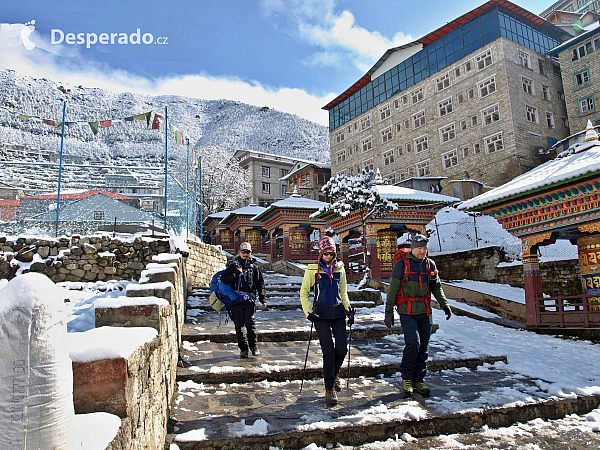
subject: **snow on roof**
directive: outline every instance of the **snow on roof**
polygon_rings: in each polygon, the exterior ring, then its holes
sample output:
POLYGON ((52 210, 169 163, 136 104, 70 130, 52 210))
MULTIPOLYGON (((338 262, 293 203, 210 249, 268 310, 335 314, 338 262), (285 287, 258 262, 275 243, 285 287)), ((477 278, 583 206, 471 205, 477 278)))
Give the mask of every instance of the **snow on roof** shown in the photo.
POLYGON ((379 193, 380 196, 389 200, 398 200, 419 201, 441 203, 452 203, 460 201, 460 199, 435 193, 431 193, 424 191, 417 190, 409 188, 391 185, 385 185, 376 185, 375 188, 379 193))
POLYGON ((206 219, 221 219, 227 217, 231 212, 231 210, 225 210, 211 214, 206 217, 206 219))
POLYGON ((558 53, 568 48, 573 44, 580 41, 584 40, 592 31, 597 29, 600 25, 600 21, 596 21, 584 27, 583 28, 584 32, 581 33, 562 43, 550 51, 549 54, 553 56, 558 56, 558 53))
POLYGON ((457 208, 461 210, 473 209, 483 205, 512 197, 531 191, 536 191, 551 185, 598 172, 600 172, 600 143, 590 121, 588 121, 588 139, 593 139, 590 135, 590 126, 596 138, 587 142, 575 144, 552 160, 545 163, 517 177, 505 184, 471 199, 463 202, 457 208))
POLYGON ((302 197, 298 194, 292 194, 289 198, 275 202, 272 204, 262 212, 253 217, 252 220, 257 220, 258 217, 261 216, 275 208, 293 208, 306 209, 317 210, 323 207, 328 205, 328 203, 302 197))
POLYGON ((314 166, 318 168, 325 169, 331 169, 331 164, 329 163, 313 162, 308 162, 310 163, 305 163, 302 165, 297 164, 294 166, 298 166, 299 167, 293 168, 288 174, 278 179, 281 180, 286 180, 290 178, 290 177, 303 170, 310 166, 314 166))
POLYGON ((233 215, 252 215, 253 217, 260 214, 266 210, 267 208, 254 205, 247 205, 249 206, 242 207, 229 212, 219 223, 225 223, 229 217, 233 215))

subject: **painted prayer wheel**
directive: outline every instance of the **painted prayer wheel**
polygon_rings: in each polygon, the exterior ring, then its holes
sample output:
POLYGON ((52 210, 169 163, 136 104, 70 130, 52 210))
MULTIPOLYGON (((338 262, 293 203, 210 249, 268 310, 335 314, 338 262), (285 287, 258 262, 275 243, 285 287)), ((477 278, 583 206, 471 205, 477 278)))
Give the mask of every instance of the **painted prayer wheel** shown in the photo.
POLYGON ((600 234, 581 237, 578 240, 578 247, 580 271, 582 284, 583 293, 595 296, 590 298, 590 309, 594 311, 600 311, 600 234))
POLYGON ((397 233, 394 231, 377 231, 377 256, 380 262, 381 270, 383 272, 391 272, 393 267, 393 259, 397 245, 397 233))
POLYGON ((307 244, 307 234, 306 230, 302 229, 291 229, 290 232, 290 238, 289 242, 290 250, 292 255, 298 255, 306 253, 308 249, 307 244))
POLYGON ((223 229, 221 230, 220 231, 220 239, 222 247, 226 249, 233 249, 234 245, 234 243, 233 234, 231 230, 227 229, 223 229))
POLYGON ((245 235, 247 243, 248 242, 251 244, 253 253, 260 253, 261 251, 261 231, 259 230, 249 229, 251 230, 246 230, 245 235))

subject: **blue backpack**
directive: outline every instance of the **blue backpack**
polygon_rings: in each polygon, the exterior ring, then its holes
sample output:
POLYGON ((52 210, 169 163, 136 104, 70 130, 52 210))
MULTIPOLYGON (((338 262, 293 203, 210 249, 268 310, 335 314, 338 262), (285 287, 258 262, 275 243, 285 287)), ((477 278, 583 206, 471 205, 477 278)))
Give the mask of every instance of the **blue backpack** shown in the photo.
POLYGON ((239 293, 239 288, 241 281, 241 276, 238 281, 238 290, 237 292, 228 284, 221 281, 221 276, 226 270, 221 270, 212 277, 210 285, 210 294, 209 299, 212 309, 218 312, 227 311, 233 306, 238 303, 251 300, 248 295, 239 293))

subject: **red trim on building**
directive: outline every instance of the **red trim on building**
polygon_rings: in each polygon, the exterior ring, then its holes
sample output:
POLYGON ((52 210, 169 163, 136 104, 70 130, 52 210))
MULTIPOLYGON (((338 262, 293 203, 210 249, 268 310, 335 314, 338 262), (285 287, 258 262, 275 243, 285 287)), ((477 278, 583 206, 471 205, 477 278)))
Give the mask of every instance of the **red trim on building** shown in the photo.
POLYGON ((321 109, 328 110, 334 106, 338 104, 351 95, 366 85, 372 80, 370 74, 366 74, 349 88, 321 109))
POLYGON ((20 200, 18 199, 0 199, 0 207, 20 207, 21 205, 20 200))
MULTIPOLYGON (((61 199, 80 200, 100 193, 117 200, 135 200, 137 198, 104 190, 90 190, 85 192, 77 193, 70 193, 60 195, 61 199)), ((41 194, 43 195, 32 196, 28 196, 27 199, 56 199, 57 196, 53 194, 41 194)))

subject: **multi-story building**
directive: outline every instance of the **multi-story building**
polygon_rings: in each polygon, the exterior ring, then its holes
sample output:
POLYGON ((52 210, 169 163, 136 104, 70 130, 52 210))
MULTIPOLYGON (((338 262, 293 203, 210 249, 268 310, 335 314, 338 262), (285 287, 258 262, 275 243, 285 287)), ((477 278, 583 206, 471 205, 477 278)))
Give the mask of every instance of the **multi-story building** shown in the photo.
POLYGON ((595 125, 600 125, 600 112, 597 103, 600 99, 600 23, 596 22, 587 27, 583 32, 553 49, 550 54, 558 57, 560 62, 569 124, 573 131, 585 130, 588 119, 595 125))
POLYGON ((553 10, 546 19, 551 23, 574 36, 580 34, 584 28, 594 22, 598 21, 600 14, 592 10, 580 13, 558 10, 553 10))
POLYGON ((320 201, 325 201, 325 195, 322 191, 323 186, 328 182, 331 176, 331 165, 327 163, 311 162, 297 162, 288 174, 281 179, 287 183, 287 191, 291 193, 297 191, 302 197, 320 201))
POLYGON ((545 56, 546 52, 561 42, 566 33, 531 13, 505 0, 491 0, 414 42, 388 50, 366 75, 323 108, 329 111, 332 173, 354 174, 364 169, 378 169, 392 184, 411 177, 444 177, 445 189, 449 180, 470 178, 492 185, 499 185, 536 166, 552 144, 569 133, 559 66, 545 56))
POLYGON ((566 23, 574 19, 578 20, 577 16, 581 17, 581 15, 589 11, 600 13, 600 0, 559 0, 538 15, 552 23, 566 23))
POLYGON ((232 157, 238 160, 240 166, 250 174, 250 183, 249 196, 244 205, 255 204, 262 207, 267 207, 275 201, 288 197, 288 185, 287 180, 281 180, 289 173, 296 163, 310 164, 315 162, 301 159, 250 150, 237 150, 232 157))

